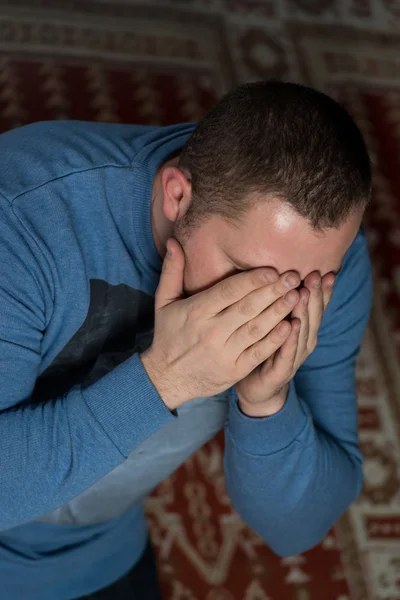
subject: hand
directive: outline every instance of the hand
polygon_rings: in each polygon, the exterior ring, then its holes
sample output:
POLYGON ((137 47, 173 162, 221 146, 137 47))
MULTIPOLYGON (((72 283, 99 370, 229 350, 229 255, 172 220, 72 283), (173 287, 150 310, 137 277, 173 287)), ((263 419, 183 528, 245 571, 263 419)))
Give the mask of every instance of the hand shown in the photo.
POLYGON ((286 400, 290 381, 306 358, 313 352, 317 344, 318 332, 324 312, 332 296, 335 277, 333 273, 328 273, 321 279, 319 272, 313 272, 304 279, 304 287, 300 290, 299 299, 292 312, 292 321, 283 323, 287 333, 285 342, 276 353, 242 380, 236 384, 236 392, 238 396, 240 408, 246 415, 256 417, 269 416, 279 411, 283 406, 286 400))
POLYGON ((287 331, 282 335, 282 321, 293 309, 299 298, 299 292, 293 289, 300 284, 299 276, 293 272, 286 274, 294 276, 292 282, 286 285, 275 270, 270 268, 260 268, 230 276, 212 287, 189 298, 183 298, 184 253, 176 239, 169 239, 172 256, 166 256, 155 298, 155 322, 153 342, 149 349, 140 356, 149 377, 167 406, 171 410, 194 398, 214 395, 227 389, 245 377, 259 365, 270 358, 287 338, 287 331))

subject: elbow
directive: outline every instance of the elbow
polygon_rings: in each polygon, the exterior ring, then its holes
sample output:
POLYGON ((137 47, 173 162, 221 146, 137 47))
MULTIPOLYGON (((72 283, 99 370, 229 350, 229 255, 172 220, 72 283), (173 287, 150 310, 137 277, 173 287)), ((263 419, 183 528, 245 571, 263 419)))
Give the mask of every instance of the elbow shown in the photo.
POLYGON ((289 530, 284 526, 280 528, 279 533, 274 531, 273 540, 271 540, 271 536, 262 536, 265 542, 275 554, 282 558, 297 555, 310 550, 321 543, 338 520, 358 497, 362 489, 363 477, 361 475, 351 496, 349 496, 346 503, 342 506, 340 511, 334 511, 330 512, 328 509, 317 518, 316 514, 308 520, 300 517, 300 523, 296 523, 292 521, 292 526, 289 530))
POLYGON ((278 556, 282 558, 298 555, 310 550, 322 542, 329 530, 329 529, 318 535, 312 537, 308 536, 300 536, 296 539, 290 536, 290 539, 286 539, 282 538, 272 543, 265 540, 270 549, 278 556))
POLYGON ((362 474, 354 488, 340 508, 331 506, 327 503, 317 511, 306 514, 299 512, 295 514, 284 514, 272 524, 265 522, 261 527, 258 520, 243 517, 248 524, 263 540, 270 549, 278 556, 283 558, 301 554, 312 549, 321 543, 328 534, 337 521, 357 498, 362 488, 362 474))
POLYGON ((314 518, 297 517, 292 518, 287 514, 276 519, 272 522, 268 519, 260 523, 259 519, 254 519, 254 515, 244 515, 237 511, 240 516, 246 523, 263 541, 270 549, 273 553, 282 558, 293 556, 306 552, 321 543, 328 533, 334 523, 326 514, 318 523, 314 518))

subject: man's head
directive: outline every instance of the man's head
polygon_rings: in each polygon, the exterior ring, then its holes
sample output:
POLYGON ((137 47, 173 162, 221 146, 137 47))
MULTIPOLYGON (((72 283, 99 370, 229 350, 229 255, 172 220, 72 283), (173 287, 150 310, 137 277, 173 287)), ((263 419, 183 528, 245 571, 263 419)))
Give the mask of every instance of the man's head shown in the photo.
POLYGON ((165 167, 162 173, 162 211, 165 218, 174 223, 173 234, 182 245, 186 256, 185 285, 186 293, 193 293, 210 286, 241 268, 273 266, 281 273, 289 269, 298 271, 302 279, 311 271, 318 270, 322 275, 339 269, 345 253, 356 235, 371 191, 371 169, 368 154, 360 132, 346 111, 328 96, 306 87, 291 83, 269 81, 240 86, 228 94, 205 115, 181 152, 178 164, 165 167))

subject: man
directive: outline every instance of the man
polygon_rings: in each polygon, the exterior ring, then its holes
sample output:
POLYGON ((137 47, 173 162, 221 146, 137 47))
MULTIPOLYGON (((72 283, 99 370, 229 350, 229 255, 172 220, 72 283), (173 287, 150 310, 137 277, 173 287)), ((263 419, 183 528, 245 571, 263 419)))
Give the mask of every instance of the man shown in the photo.
POLYGON ((371 189, 371 165, 361 134, 346 112, 330 98, 306 87, 272 81, 241 86, 229 94, 198 123, 161 128, 75 122, 39 123, 0 135, 0 324, 1 384, 0 587, 6 600, 39 600, 160 598, 142 505, 147 493, 225 425, 225 467, 227 490, 237 511, 278 555, 291 555, 315 546, 359 493, 362 483, 361 456, 358 445, 354 364, 370 311, 371 290, 370 264, 361 222, 371 189))

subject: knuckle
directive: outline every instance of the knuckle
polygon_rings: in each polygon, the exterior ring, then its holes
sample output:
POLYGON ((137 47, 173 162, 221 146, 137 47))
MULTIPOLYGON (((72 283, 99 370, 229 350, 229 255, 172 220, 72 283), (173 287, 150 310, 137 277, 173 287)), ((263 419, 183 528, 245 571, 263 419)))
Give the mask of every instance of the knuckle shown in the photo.
POLYGON ((259 324, 254 320, 250 320, 246 325, 246 328, 249 335, 253 338, 259 339, 262 335, 261 329, 259 324))
POLYGON ((250 280, 253 286, 257 289, 263 286, 267 282, 263 282, 263 281, 260 277, 260 271, 258 270, 252 270, 247 272, 250 278, 250 280))
POLYGON ((256 364, 258 364, 264 360, 264 359, 261 347, 258 343, 251 348, 251 354, 250 354, 252 362, 256 364))
POLYGON ((220 293, 224 301, 232 301, 234 296, 234 288, 230 277, 221 282, 220 291, 220 293))
POLYGON ((193 299, 188 299, 189 301, 187 305, 186 320, 186 322, 195 323, 199 321, 201 319, 202 315, 202 313, 203 305, 196 301, 195 297, 193 297, 195 301, 190 301, 193 299))
POLYGON ((279 281, 272 287, 272 291, 274 295, 278 298, 288 291, 287 288, 284 287, 281 281, 279 281))
POLYGON ((237 308, 238 306, 238 311, 241 315, 246 316, 250 316, 254 314, 254 309, 252 300, 246 299, 243 301, 238 303, 237 308))
POLYGON ((264 269, 270 283, 276 283, 279 279, 279 275, 275 268, 269 267, 268 267, 264 269))
POLYGON ((274 313, 279 316, 283 314, 287 314, 290 310, 289 306, 285 303, 283 299, 282 299, 278 301, 276 301, 273 305, 274 313))

